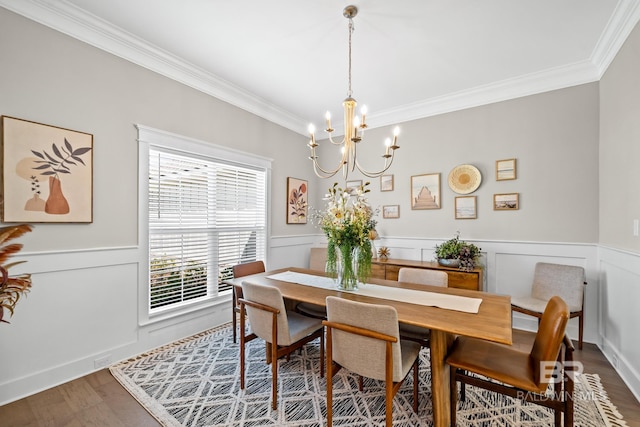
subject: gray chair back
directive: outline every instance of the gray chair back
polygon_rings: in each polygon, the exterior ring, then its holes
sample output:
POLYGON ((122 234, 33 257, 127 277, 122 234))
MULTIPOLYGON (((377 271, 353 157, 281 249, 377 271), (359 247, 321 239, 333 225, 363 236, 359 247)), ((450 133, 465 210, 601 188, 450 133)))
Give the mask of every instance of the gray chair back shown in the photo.
MULTIPOLYGON (((290 345, 290 339, 289 324, 283 297, 279 289, 274 287, 256 284, 245 280, 242 284, 244 299, 271 307, 280 311, 277 317, 277 324, 278 336, 277 340, 279 345, 290 345)), ((268 342, 272 342, 272 313, 246 305, 246 309, 251 329, 258 337, 268 342)))
MULTIPOLYGON (((363 303, 330 296, 326 298, 327 316, 328 321, 354 326, 396 337, 398 341, 392 344, 393 364, 393 382, 399 382, 403 380, 401 348, 400 344, 397 312, 394 307, 383 305, 363 303)), ((332 358, 339 364, 351 371, 363 376, 383 381, 385 380, 386 343, 381 340, 362 336, 334 329, 332 342, 333 350, 332 358)))
POLYGON ((556 295, 561 297, 569 307, 573 308, 582 307, 585 278, 585 272, 583 267, 558 264, 540 262, 535 265, 534 279, 532 287, 532 297, 547 301, 556 295))
POLYGON ((399 270, 398 277, 398 282, 404 282, 444 287, 448 287, 448 274, 444 271, 404 267, 399 270))
POLYGON ((309 269, 319 271, 326 271, 327 254, 327 248, 311 248, 310 251, 309 269))

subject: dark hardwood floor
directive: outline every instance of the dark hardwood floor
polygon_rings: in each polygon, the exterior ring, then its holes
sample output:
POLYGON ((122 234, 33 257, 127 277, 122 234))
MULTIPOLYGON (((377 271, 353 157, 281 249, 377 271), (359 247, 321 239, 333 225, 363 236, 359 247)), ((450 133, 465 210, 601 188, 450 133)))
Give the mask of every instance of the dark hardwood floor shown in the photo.
MULTIPOLYGON (((112 377, 108 370, 104 369, 62 385, 0 407, 0 426, 20 427, 24 426, 35 427, 47 426, 64 427, 110 426, 137 427, 160 426, 158 422, 142 408, 138 402, 112 377)), ((575 350, 575 358, 584 364, 585 372, 598 374, 611 400, 618 407, 629 427, 640 427, 640 404, 635 398, 598 348, 592 344, 585 343, 583 351, 575 350)), ((514 332, 515 341, 519 332, 514 332)))

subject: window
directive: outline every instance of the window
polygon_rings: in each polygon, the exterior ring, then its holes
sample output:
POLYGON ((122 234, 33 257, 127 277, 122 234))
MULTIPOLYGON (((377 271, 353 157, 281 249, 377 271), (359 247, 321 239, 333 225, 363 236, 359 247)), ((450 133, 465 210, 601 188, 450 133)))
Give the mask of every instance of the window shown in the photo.
MULTIPOLYGON (((149 313, 209 300, 230 289, 221 281, 231 277, 233 264, 266 258, 267 219, 266 196, 268 169, 261 165, 237 163, 238 152, 209 144, 197 144, 188 151, 177 151, 174 143, 170 149, 167 145, 150 143, 145 149, 148 161, 146 193, 146 208, 148 240, 148 291, 146 297, 149 313), (227 153, 228 159, 221 158, 227 153), (215 152, 210 154, 212 146, 215 152)), ((141 135, 148 129, 138 127, 141 135)))

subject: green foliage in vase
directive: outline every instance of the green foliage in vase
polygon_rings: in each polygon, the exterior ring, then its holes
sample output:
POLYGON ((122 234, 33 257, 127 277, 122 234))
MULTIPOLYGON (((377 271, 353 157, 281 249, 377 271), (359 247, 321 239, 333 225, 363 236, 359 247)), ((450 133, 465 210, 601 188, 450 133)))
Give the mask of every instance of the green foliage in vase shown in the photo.
POLYGON ((460 259, 460 270, 470 270, 474 269, 479 259, 481 249, 475 245, 460 239, 460 234, 458 231, 455 237, 440 244, 435 246, 435 254, 437 259, 460 259))
POLYGON ((327 208, 323 211, 315 212, 313 219, 326 235, 328 241, 327 254, 327 273, 336 275, 337 270, 338 252, 339 250, 347 270, 353 265, 352 255, 357 256, 357 271, 350 273, 356 275, 360 282, 365 282, 371 274, 372 254, 370 232, 375 229, 377 221, 373 219, 375 213, 364 196, 371 191, 366 187, 371 184, 367 182, 351 192, 341 189, 336 182, 323 199, 327 201, 327 208), (354 252, 353 248, 360 249, 354 252))

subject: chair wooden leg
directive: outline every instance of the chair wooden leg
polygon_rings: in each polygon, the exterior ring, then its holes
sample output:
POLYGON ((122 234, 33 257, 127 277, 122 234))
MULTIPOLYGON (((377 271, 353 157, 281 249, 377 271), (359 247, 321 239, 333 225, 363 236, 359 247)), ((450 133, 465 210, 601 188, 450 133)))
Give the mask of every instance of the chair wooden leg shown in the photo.
MULTIPOLYGON (((563 411, 558 408, 554 408, 554 423, 555 427, 562 427, 562 415, 563 411)), ((563 397, 563 381, 554 383, 554 390, 555 398, 560 399, 563 397)))
MULTIPOLYGON (((564 401, 564 427, 573 427, 574 423, 574 381, 571 376, 574 372, 568 373, 565 370, 563 378, 564 380, 564 393, 563 397, 564 401)), ((573 356, 569 354, 566 360, 573 361, 573 356)), ((571 353, 568 350, 567 353, 571 353)))
MULTIPOLYGON (((242 332, 240 335, 240 388, 244 390, 245 384, 245 336, 244 331, 245 325, 244 310, 244 306, 241 304, 240 311, 241 316, 240 321, 240 325, 242 332)), ((235 325, 234 327, 234 336, 235 334, 235 325)), ((234 320, 235 318, 235 310, 234 312, 234 320)))
POLYGON ((326 356, 327 372, 326 387, 327 421, 327 427, 332 427, 332 380, 333 372, 332 349, 332 337, 331 328, 327 328, 327 343, 326 356))
MULTIPOLYGON (((278 378, 277 380, 278 372, 278 360, 276 355, 274 351, 272 362, 272 409, 277 410, 277 406, 278 384, 278 378)), ((278 346, 271 346, 275 349, 278 346)))
POLYGON ((324 377, 324 373, 325 357, 324 359, 325 351, 325 343, 324 330, 323 332, 320 336, 320 374, 321 378, 324 377))
MULTIPOLYGON (((457 398, 457 382, 456 378, 457 368, 451 366, 450 369, 450 419, 452 425, 456 425, 457 398)), ((465 383, 461 382, 461 387, 464 388, 464 384, 465 383)))
POLYGON ((277 337, 278 337, 277 324, 277 315, 275 312, 272 316, 272 335, 271 352, 272 374, 272 409, 277 411, 277 401, 278 383, 277 379, 278 371, 278 358, 277 354, 278 350, 277 337))
POLYGON ((360 374, 358 377, 358 387, 360 392, 364 391, 363 390, 363 378, 360 374))
POLYGON ((418 411, 419 402, 418 400, 419 396, 418 392, 419 372, 419 365, 418 360, 420 359, 416 359, 413 366, 413 396, 414 400, 413 407, 415 413, 419 412, 418 411))
POLYGON ((232 308, 231 313, 232 311, 232 318, 233 338, 233 342, 235 345, 237 338, 237 333, 236 329, 237 325, 237 312, 236 314, 237 301, 235 287, 232 287, 232 299, 231 297, 232 308))
POLYGON ((386 350, 385 377, 386 381, 385 393, 386 423, 386 427, 392 427, 393 403, 393 374, 392 370, 393 366, 392 343, 386 340, 386 350))
POLYGON ((393 409, 393 385, 392 381, 386 381, 385 394, 385 427, 392 427, 393 409))
POLYGON ((583 346, 583 314, 581 314, 578 316, 579 326, 579 339, 578 346, 579 350, 582 350, 583 346))

